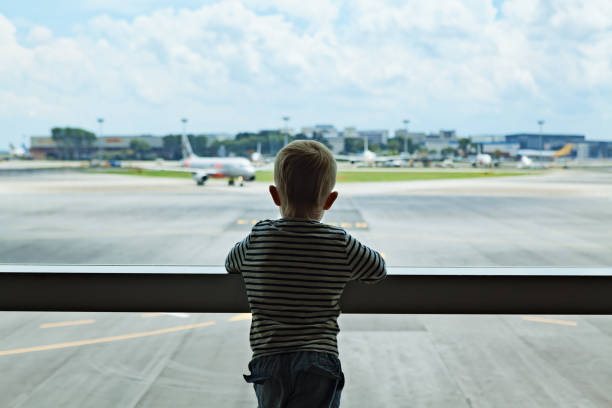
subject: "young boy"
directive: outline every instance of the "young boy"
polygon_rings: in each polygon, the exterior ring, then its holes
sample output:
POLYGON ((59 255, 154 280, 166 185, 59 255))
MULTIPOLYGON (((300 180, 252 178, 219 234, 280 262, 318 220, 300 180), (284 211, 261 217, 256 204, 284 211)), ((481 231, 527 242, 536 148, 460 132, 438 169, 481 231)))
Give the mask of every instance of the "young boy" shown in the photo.
POLYGON ((281 219, 259 221, 243 241, 237 243, 227 256, 226 268, 229 273, 242 273, 252 314, 250 341, 253 354, 249 367, 251 375, 245 375, 246 382, 253 383, 260 407, 338 407, 344 382, 337 347, 339 301, 345 285, 352 279, 374 284, 386 277, 385 263, 380 254, 363 245, 343 229, 320 223, 325 210, 329 210, 338 196, 333 189, 336 177, 336 163, 330 151, 322 143, 301 140, 290 143, 277 154, 274 167, 274 184, 268 188, 275 204, 280 207, 281 219))

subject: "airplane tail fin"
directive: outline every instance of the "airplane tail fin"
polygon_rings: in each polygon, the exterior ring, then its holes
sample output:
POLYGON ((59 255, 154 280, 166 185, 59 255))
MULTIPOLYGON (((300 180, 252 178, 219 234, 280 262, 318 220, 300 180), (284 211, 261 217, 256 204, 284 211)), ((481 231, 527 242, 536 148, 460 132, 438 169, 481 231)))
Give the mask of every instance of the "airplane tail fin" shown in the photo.
POLYGON ((553 156, 556 157, 563 157, 568 155, 572 153, 571 152, 573 148, 573 143, 567 143, 565 146, 558 150, 553 153, 553 156))
POLYGON ((193 150, 187 136, 184 133, 181 137, 181 142, 182 152, 183 158, 188 158, 194 156, 193 150))

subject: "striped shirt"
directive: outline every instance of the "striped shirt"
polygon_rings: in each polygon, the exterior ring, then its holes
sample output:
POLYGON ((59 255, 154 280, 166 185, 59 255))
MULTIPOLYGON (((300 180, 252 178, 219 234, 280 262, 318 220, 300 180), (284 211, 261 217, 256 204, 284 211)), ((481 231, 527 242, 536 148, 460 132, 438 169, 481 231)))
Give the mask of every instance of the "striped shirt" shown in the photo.
POLYGON ((301 351, 316 351, 338 355, 337 342, 338 327, 337 320, 340 313, 339 300, 347 281, 357 280, 367 283, 374 283, 386 278, 385 263, 380 254, 362 244, 342 229, 311 220, 292 218, 283 218, 278 220, 265 220, 256 224, 249 235, 231 250, 226 259, 226 270, 230 273, 241 273, 245 283, 247 295, 252 314, 250 342, 254 358, 281 353, 301 351))

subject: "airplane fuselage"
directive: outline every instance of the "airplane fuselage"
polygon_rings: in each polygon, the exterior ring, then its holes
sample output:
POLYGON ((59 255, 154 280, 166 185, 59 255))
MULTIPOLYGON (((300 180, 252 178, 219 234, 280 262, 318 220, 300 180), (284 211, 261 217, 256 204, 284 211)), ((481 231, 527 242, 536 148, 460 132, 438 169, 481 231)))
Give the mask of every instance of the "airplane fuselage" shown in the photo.
POLYGON ((207 158, 195 156, 191 156, 183 161, 184 168, 194 169, 194 177, 207 179, 209 177, 215 178, 226 177, 231 179, 240 177, 245 180, 250 181, 255 179, 255 169, 249 160, 244 158, 207 158))

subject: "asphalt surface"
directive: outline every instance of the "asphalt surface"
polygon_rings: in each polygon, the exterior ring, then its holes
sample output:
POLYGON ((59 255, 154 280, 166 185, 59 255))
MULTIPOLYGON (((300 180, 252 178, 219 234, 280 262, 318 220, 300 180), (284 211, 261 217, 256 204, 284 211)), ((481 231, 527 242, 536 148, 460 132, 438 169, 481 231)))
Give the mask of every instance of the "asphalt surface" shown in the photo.
MULTIPOLYGON (((612 407, 612 318, 593 316, 382 316, 348 315, 340 317, 340 351, 347 382, 343 397, 344 407, 612 407)), ((241 378, 251 356, 248 344, 249 316, 216 314, 0 313, 0 407, 255 407, 253 391, 241 378)), ((511 178, 339 185, 340 199, 324 220, 344 227, 362 241, 383 252, 390 266, 612 266, 612 172, 570 170, 511 178)), ((226 186, 221 180, 199 188, 190 180, 75 173, 0 176, 0 263, 168 264, 221 265, 229 247, 247 233, 254 220, 278 216, 263 184, 251 183, 242 188, 226 186)))

